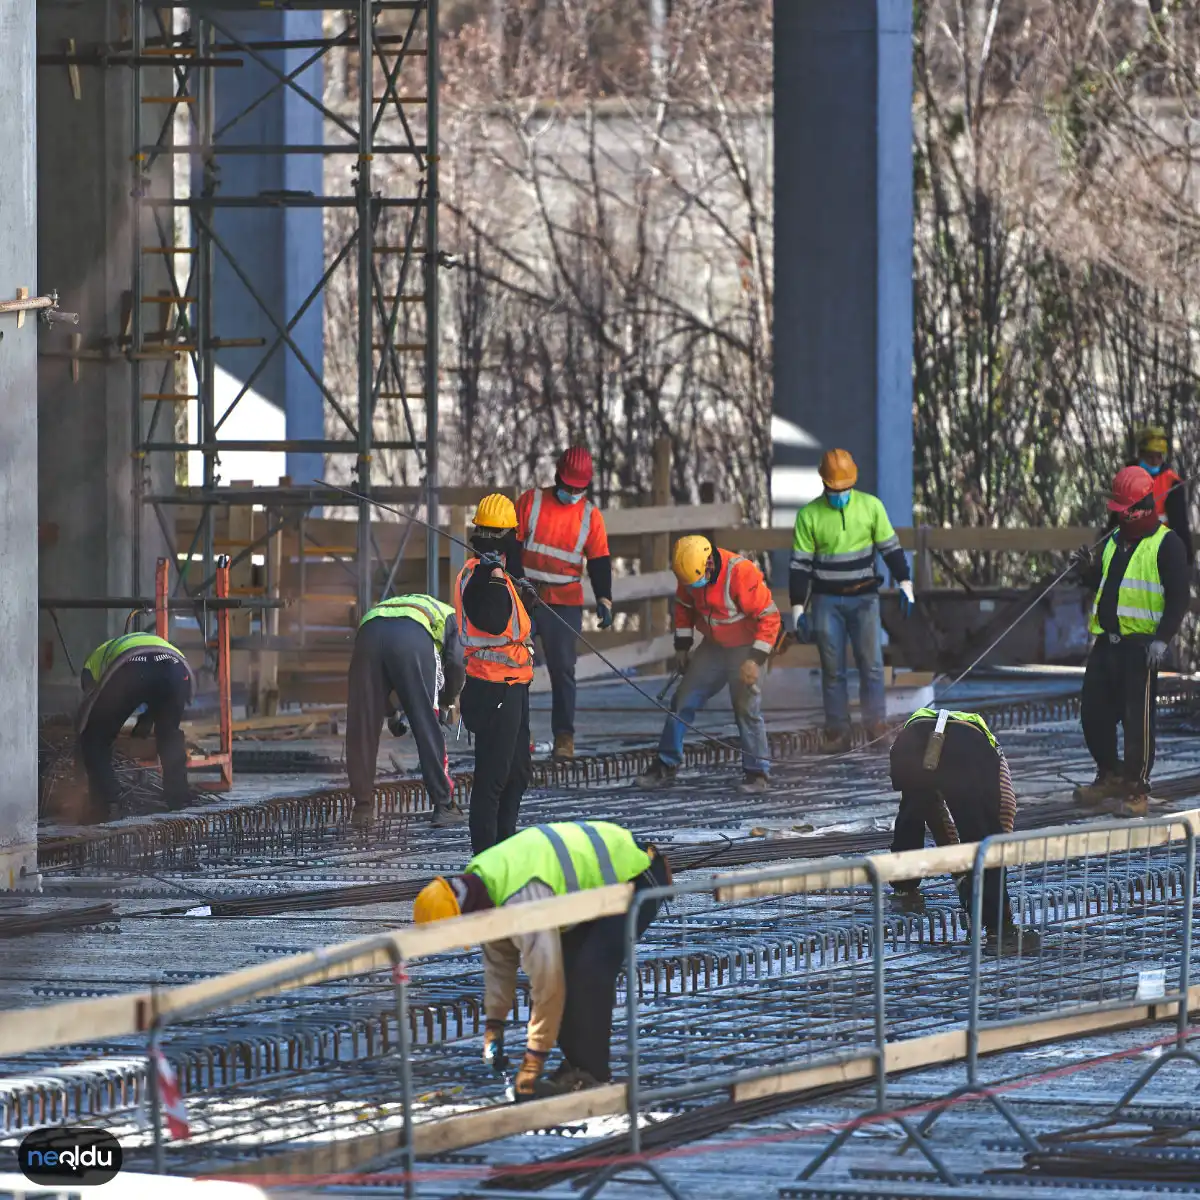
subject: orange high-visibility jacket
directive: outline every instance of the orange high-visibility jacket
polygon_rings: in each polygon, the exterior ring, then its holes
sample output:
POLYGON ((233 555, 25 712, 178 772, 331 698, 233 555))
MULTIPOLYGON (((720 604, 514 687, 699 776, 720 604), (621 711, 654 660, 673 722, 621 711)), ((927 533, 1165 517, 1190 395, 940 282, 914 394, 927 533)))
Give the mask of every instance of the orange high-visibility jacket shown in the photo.
POLYGON ((675 603, 675 636, 678 641, 690 641, 695 628, 721 646, 749 646, 767 655, 773 649, 781 627, 780 613, 762 573, 753 562, 730 552, 718 549, 713 552, 720 557, 720 569, 715 580, 701 588, 678 586, 675 603))
POLYGON ((488 634, 471 623, 463 608, 463 591, 479 563, 478 556, 467 561, 457 577, 454 592, 454 604, 464 656, 466 674, 477 679, 510 684, 529 684, 533 677, 533 650, 531 638, 531 621, 511 580, 505 575, 505 583, 512 601, 512 615, 508 629, 501 635, 488 634))
POLYGON ((527 490, 517 501, 518 538, 523 544, 522 560, 525 576, 537 584, 540 598, 547 603, 582 606, 584 602, 582 577, 585 559, 606 558, 610 553, 604 519, 599 509, 587 499, 572 505, 564 505, 558 499, 553 488, 527 490))
POLYGON ((1157 515, 1161 523, 1167 523, 1166 510, 1167 497, 1174 487, 1181 482, 1180 476, 1172 469, 1168 467, 1161 470, 1158 475, 1152 477, 1153 490, 1157 515))

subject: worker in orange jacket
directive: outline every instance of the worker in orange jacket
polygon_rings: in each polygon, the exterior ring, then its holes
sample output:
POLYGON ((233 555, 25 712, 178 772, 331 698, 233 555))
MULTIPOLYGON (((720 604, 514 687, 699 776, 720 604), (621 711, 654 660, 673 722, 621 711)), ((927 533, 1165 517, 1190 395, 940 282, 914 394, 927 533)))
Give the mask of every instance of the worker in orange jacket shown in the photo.
POLYGON ((529 722, 529 687, 534 673, 531 621, 520 592, 524 589, 515 508, 509 497, 494 493, 481 499, 476 510, 470 539, 475 555, 466 561, 455 582, 453 598, 466 674, 460 701, 463 720, 475 738, 475 766, 469 805, 469 826, 473 854, 477 854, 516 832, 520 803, 531 773, 529 722))
POLYGON ((596 602, 600 629, 612 626, 612 568, 603 513, 585 496, 593 476, 592 455, 582 446, 566 449, 558 461, 554 488, 527 490, 518 500, 516 508, 525 577, 536 585, 540 604, 533 614, 534 628, 550 678, 552 695, 553 758, 570 761, 574 756, 577 639, 581 632, 584 597, 582 578, 585 559, 596 602))
POLYGON ((638 780, 641 786, 654 786, 672 781, 682 760, 684 722, 691 724, 706 702, 728 684, 742 745, 744 780, 739 789, 746 794, 768 790, 770 763, 765 724, 761 714, 761 674, 781 630, 781 616, 762 573, 751 560, 715 547, 703 536, 682 537, 675 546, 672 567, 678 581, 675 605, 675 644, 677 667, 683 674, 673 705, 674 716, 668 718, 659 741, 658 758, 638 780), (705 635, 699 646, 692 651, 695 629, 705 635))

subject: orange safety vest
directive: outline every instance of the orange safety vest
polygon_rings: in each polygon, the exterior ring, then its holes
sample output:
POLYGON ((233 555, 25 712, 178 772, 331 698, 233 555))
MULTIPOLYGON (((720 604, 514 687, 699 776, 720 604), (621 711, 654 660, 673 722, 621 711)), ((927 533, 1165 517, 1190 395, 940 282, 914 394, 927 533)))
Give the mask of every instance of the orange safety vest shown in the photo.
POLYGON ((584 603, 582 580, 585 557, 600 558, 609 555, 606 532, 601 511, 588 499, 569 506, 562 504, 551 489, 534 489, 523 494, 517 502, 518 534, 523 544, 522 560, 525 576, 537 584, 540 598, 547 603, 580 606, 584 603))
POLYGON ((467 561, 457 577, 454 594, 454 604, 467 675, 478 679, 509 684, 529 684, 533 677, 533 650, 531 638, 531 621, 511 580, 506 575, 505 582, 512 601, 512 615, 508 629, 502 635, 491 635, 474 626, 466 616, 463 607, 463 591, 479 562, 478 556, 467 561))
POLYGON ((1180 478, 1172 469, 1164 467, 1157 476, 1152 476, 1152 481, 1156 512, 1161 523, 1167 523, 1165 509, 1167 497, 1173 487, 1181 482, 1180 478))
POLYGON ((677 589, 675 615, 677 636, 687 641, 694 626, 720 646, 750 646, 765 653, 773 650, 781 625, 779 611, 761 572, 752 561, 727 551, 717 550, 721 558, 721 567, 715 580, 702 588, 686 588, 682 585, 677 589))

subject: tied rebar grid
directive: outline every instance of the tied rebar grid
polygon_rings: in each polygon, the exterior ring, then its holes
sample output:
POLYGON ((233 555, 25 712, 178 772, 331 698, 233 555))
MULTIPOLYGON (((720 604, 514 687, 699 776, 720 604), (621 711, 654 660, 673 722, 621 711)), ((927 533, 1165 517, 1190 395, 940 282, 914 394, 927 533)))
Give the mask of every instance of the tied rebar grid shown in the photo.
MULTIPOLYGON (((215 808, 199 813, 157 817, 118 827, 104 827, 43 841, 39 855, 43 870, 76 869, 90 866, 187 868, 212 864, 228 857, 240 860, 305 855, 325 849, 344 836, 354 800, 348 788, 340 787, 298 796, 278 797, 257 803, 215 808)), ((626 782, 642 772, 655 760, 657 750, 649 747, 595 755, 566 762, 535 762, 531 788, 587 787, 626 782)), ((1070 720, 1078 713, 1078 696, 1055 696, 978 707, 995 730, 1016 729, 1035 723, 1070 720)), ((423 782, 414 780, 386 780, 375 787, 375 809, 385 836, 404 830, 386 825, 433 810, 423 782)), ((886 775, 886 742, 878 746, 834 762, 820 759, 823 795, 855 791, 863 773, 886 775)), ((684 746, 685 768, 709 768, 740 763, 737 742, 705 741, 684 746)), ((772 756, 782 762, 817 753, 823 734, 817 729, 769 733, 772 756)), ((745 800, 731 795, 722 783, 709 781, 708 789, 726 793, 711 803, 710 820, 738 820, 745 811, 745 800)), ((1197 693, 1191 685, 1182 680, 1160 694, 1160 712, 1167 714, 1189 707, 1197 693)), ((783 796, 755 807, 763 816, 796 814, 794 797, 783 796)), ((472 774, 463 772, 454 778, 454 801, 463 808, 468 803, 472 774)), ((643 813, 657 805, 668 819, 675 801, 649 799, 643 813)), ((860 748, 866 735, 857 730, 860 748)))

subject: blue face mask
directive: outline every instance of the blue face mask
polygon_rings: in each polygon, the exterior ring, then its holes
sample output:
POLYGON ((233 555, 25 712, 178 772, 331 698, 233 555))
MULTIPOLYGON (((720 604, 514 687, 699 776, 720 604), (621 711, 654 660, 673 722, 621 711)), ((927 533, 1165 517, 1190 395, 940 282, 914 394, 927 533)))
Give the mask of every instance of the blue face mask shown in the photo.
POLYGON ((707 573, 696 581, 688 585, 690 589, 697 589, 702 588, 707 585, 708 581, 707 573))
POLYGON ((825 492, 826 498, 831 507, 837 510, 845 509, 849 503, 851 494, 851 489, 838 492, 825 492))
POLYGON ((556 489, 556 497, 563 505, 574 505, 583 499, 583 493, 578 493, 569 491, 560 487, 556 489))
POLYGON ((1153 477, 1158 475, 1162 470, 1164 464, 1161 463, 1157 465, 1152 466, 1144 461, 1140 461, 1139 464, 1145 471, 1153 477))

